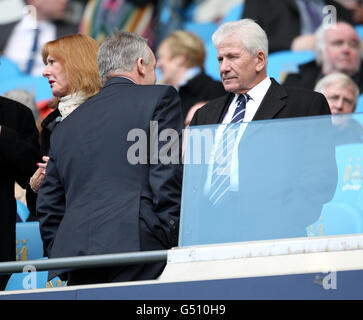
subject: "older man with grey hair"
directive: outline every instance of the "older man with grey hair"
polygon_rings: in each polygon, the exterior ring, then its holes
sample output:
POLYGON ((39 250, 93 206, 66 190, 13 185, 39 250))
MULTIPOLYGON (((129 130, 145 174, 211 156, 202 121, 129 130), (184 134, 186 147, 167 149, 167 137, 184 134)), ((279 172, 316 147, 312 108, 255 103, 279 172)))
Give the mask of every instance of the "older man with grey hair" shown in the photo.
MULTIPOLYGON (((167 249, 177 245, 181 186, 181 162, 162 161, 162 154, 167 154, 173 144, 177 148, 171 149, 181 156, 181 131, 183 127, 180 100, 175 89, 169 86, 155 85, 155 58, 145 39, 133 33, 118 31, 106 38, 100 47, 98 57, 100 73, 104 86, 99 93, 77 108, 52 135, 50 157, 47 168, 47 174, 38 193, 37 209, 43 236, 51 258, 167 249), (169 138, 166 133, 175 133, 169 138)), ((164 262, 136 265, 72 271, 60 275, 71 285, 152 279, 158 277, 164 268, 164 262)), ((58 273, 50 273, 50 279, 58 273)))
POLYGON ((237 21, 222 24, 213 35, 212 40, 217 50, 217 58, 219 62, 219 70, 221 79, 225 89, 229 93, 219 98, 211 101, 196 112, 192 120, 191 125, 235 122, 304 116, 330 114, 329 107, 324 96, 315 92, 281 86, 273 79, 267 76, 268 40, 265 32, 255 21, 248 19, 244 19, 237 21))
POLYGON ((314 90, 323 94, 324 94, 329 104, 332 114, 336 114, 339 116, 333 116, 332 120, 334 127, 333 136, 334 140, 337 145, 355 143, 363 143, 363 126, 357 121, 352 113, 354 113, 356 108, 360 92, 357 86, 351 78, 345 74, 341 73, 332 73, 322 78, 316 85, 314 90))
MULTIPOLYGON (((232 221, 226 230, 214 233, 213 241, 230 241, 255 240, 306 236, 306 227, 317 219, 321 212, 322 205, 330 200, 335 190, 335 172, 334 149, 323 136, 325 132, 316 138, 311 127, 306 126, 303 133, 292 124, 287 131, 289 121, 254 123, 255 120, 269 120, 331 114, 328 104, 323 95, 312 90, 284 87, 266 74, 268 40, 265 32, 258 24, 248 18, 221 25, 213 35, 212 40, 217 52, 220 76, 227 94, 211 101, 196 111, 190 125, 190 130, 197 130, 196 125, 219 124, 233 124, 218 127, 215 145, 208 170, 199 173, 201 181, 205 181, 203 188, 195 188, 195 201, 205 201, 204 211, 208 213, 208 219, 213 219, 217 226, 227 225, 225 221, 232 221), (323 170, 314 163, 316 156, 307 158, 306 153, 312 150, 321 150, 318 156, 325 165, 323 170), (228 146, 233 142, 232 153, 222 149, 224 144, 228 146), (239 136, 233 141, 230 137, 238 127, 239 136), (253 122, 238 126, 234 124, 243 122, 253 122), (237 217, 247 217, 242 221, 237 222, 237 217), (305 180, 306 176, 314 177, 310 180, 305 180), (322 181, 326 175, 330 178, 322 181)), ((330 121, 321 121, 319 128, 332 126, 330 121)))
POLYGON ((352 113, 355 111, 360 92, 356 84, 350 77, 345 74, 341 73, 332 73, 319 80, 314 90, 323 94, 324 94, 329 104, 330 109, 332 114, 347 113, 352 113))
POLYGON ((313 89, 318 81, 323 77, 334 72, 340 72, 346 74, 352 78, 358 86, 361 92, 363 89, 363 72, 361 66, 361 52, 360 39, 353 26, 345 22, 338 22, 329 27, 323 26, 317 31, 316 38, 316 48, 315 50, 316 56, 315 60, 306 63, 299 66, 299 71, 288 75, 284 83, 287 86, 295 86, 309 89, 313 89))

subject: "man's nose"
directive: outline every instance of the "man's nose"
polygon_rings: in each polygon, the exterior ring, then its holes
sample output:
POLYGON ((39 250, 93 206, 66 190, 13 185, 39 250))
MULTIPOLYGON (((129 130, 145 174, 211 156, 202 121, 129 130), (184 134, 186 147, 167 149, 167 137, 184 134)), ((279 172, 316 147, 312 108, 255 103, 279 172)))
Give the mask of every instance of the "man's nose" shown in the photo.
POLYGON ((343 109, 343 105, 344 103, 343 99, 338 99, 334 104, 333 109, 334 109, 338 112, 336 113, 340 113, 343 109))
POLYGON ((224 60, 220 61, 219 66, 220 73, 222 73, 226 72, 230 70, 230 63, 227 61, 229 60, 223 59, 224 60))

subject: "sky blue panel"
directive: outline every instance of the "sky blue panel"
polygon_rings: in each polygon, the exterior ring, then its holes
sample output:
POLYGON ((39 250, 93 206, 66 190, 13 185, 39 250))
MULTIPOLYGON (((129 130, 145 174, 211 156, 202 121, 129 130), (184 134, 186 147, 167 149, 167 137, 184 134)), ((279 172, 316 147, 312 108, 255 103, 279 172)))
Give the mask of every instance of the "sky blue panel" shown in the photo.
POLYGON ((359 205, 359 195, 362 189, 363 171, 361 160, 363 158, 362 127, 359 121, 363 114, 305 117, 289 119, 258 121, 242 124, 201 126, 191 127, 188 133, 185 157, 179 246, 191 245, 315 236, 320 235, 314 223, 323 223, 321 217, 323 210, 337 211, 337 206, 326 207, 329 202, 339 203, 340 213, 346 212, 353 224, 349 229, 347 224, 340 224, 338 219, 344 219, 344 214, 335 215, 335 219, 323 218, 327 225, 325 229, 333 234, 360 233, 363 213, 359 205), (227 146, 222 159, 217 156, 223 142, 227 146), (229 138, 227 142, 222 139, 223 135, 229 138))

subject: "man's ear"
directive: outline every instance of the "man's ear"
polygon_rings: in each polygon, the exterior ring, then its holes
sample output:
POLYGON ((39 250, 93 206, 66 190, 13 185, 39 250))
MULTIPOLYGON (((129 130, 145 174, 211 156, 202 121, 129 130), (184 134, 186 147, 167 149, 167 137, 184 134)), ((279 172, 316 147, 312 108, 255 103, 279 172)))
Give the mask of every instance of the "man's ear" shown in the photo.
POLYGON ((138 74, 143 77, 145 76, 145 63, 143 59, 143 57, 142 59, 141 57, 137 59, 136 64, 138 74))
POLYGON ((256 61, 257 59, 256 66, 256 72, 261 72, 266 66, 266 56, 264 52, 263 51, 259 51, 256 55, 256 61))

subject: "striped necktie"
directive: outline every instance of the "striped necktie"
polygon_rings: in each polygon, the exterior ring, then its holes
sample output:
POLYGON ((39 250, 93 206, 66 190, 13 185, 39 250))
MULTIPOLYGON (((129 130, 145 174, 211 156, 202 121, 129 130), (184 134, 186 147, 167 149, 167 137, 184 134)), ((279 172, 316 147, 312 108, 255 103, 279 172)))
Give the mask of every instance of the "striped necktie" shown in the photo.
POLYGON ((38 49, 38 45, 39 35, 40 31, 39 28, 35 28, 37 29, 34 29, 34 35, 32 49, 30 55, 25 71, 26 74, 31 74, 35 61, 38 49))
POLYGON ((233 115, 231 122, 232 123, 242 122, 244 118, 246 109, 246 103, 252 98, 247 94, 240 94, 237 100, 237 107, 233 115))
MULTIPOLYGON (((234 126, 229 126, 227 125, 222 134, 221 138, 217 144, 214 160, 209 198, 213 205, 216 205, 230 189, 230 176, 232 155, 236 138, 239 128, 234 126)), ((232 118, 231 123, 239 123, 243 121, 246 109, 246 103, 252 98, 247 94, 240 94, 237 100, 237 107, 232 118)))

